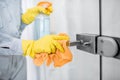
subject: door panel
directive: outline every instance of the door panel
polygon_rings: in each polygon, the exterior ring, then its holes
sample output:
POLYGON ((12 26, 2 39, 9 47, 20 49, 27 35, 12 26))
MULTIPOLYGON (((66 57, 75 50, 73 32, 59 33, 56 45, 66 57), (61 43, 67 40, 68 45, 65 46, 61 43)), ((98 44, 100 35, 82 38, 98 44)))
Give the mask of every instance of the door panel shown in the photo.
MULTIPOLYGON (((102 27, 102 34, 104 35, 116 37, 120 37, 120 0, 102 0, 102 24, 103 22, 102 27)), ((113 58, 111 58, 103 57, 103 80, 120 80, 120 60, 113 58)))
MULTIPOLYGON (((66 0, 66 10, 67 24, 70 37, 72 41, 75 41, 76 37, 76 34, 85 33, 95 34, 99 34, 99 10, 98 6, 99 2, 98 0, 70 0, 68 1, 66 0)), ((72 63, 70 63, 68 68, 69 70, 68 69, 69 76, 69 80, 99 80, 99 57, 98 55, 94 55, 86 52, 80 51, 82 50, 77 50, 76 47, 71 47, 71 48, 73 55, 73 59, 72 63)))

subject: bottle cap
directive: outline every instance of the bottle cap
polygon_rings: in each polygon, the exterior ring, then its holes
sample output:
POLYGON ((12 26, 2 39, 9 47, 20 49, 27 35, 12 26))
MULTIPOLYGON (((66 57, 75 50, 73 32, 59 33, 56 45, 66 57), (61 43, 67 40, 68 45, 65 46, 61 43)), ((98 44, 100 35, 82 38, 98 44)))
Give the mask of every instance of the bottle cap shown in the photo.
POLYGON ((47 8, 53 5, 52 4, 52 3, 45 1, 41 1, 43 2, 39 2, 37 5, 37 6, 41 6, 45 8, 47 8))

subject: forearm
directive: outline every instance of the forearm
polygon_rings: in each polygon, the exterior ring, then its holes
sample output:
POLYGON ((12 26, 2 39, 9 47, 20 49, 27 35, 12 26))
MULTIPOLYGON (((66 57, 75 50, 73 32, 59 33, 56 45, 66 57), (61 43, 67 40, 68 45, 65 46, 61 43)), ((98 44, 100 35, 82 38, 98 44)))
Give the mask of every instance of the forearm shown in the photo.
POLYGON ((25 28, 27 25, 28 24, 26 24, 21 21, 20 31, 22 32, 25 28))

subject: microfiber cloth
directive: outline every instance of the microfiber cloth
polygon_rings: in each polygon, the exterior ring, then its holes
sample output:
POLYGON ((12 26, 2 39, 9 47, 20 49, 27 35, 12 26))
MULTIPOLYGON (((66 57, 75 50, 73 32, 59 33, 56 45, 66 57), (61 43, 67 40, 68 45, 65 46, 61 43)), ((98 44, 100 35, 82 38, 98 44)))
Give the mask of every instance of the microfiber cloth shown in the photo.
POLYGON ((58 42, 62 45, 65 51, 64 53, 63 53, 58 50, 55 51, 57 52, 53 54, 49 54, 45 53, 35 54, 35 56, 34 60, 33 60, 35 65, 37 66, 41 66, 45 61, 47 66, 49 66, 52 62, 54 65, 54 67, 60 67, 71 61, 72 61, 72 57, 73 57, 71 52, 68 46, 69 46, 69 44, 68 40, 59 40, 58 42))

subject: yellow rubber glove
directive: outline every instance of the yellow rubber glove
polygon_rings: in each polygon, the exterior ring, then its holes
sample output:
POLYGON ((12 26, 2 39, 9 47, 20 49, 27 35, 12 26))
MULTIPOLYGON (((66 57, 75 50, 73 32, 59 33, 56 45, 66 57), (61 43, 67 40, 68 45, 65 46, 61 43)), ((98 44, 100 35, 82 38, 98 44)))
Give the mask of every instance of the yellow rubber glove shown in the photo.
POLYGON ((60 35, 47 35, 43 37, 38 40, 34 41, 35 40, 22 40, 22 45, 23 51, 25 56, 28 55, 33 58, 34 58, 35 53, 44 53, 44 52, 49 54, 54 53, 55 53, 56 49, 61 50, 59 51, 64 52, 64 50, 62 46, 61 46, 59 42, 56 41, 59 40, 68 40, 70 39, 66 36, 60 35))
POLYGON ((40 6, 36 6, 36 7, 29 9, 22 15, 22 22, 26 24, 30 24, 31 23, 35 20, 36 16, 37 16, 41 13, 48 15, 50 15, 50 14, 52 11, 52 7, 51 6, 47 8, 42 7, 40 6))

